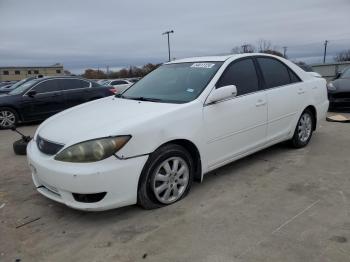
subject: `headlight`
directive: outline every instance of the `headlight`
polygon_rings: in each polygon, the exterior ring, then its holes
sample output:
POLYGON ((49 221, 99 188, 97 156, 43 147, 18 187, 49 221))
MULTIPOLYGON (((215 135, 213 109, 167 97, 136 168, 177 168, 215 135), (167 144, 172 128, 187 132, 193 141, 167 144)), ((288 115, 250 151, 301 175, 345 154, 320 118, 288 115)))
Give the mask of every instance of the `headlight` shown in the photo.
POLYGON ((67 162, 83 163, 90 162, 94 162, 102 160, 111 156, 121 149, 130 139, 132 137, 128 135, 129 136, 120 136, 103 138, 82 142, 71 146, 65 149, 55 157, 55 160, 67 162))
POLYGON ((336 88, 332 82, 328 82, 330 83, 327 83, 327 86, 328 90, 333 91, 337 90, 336 89, 336 88))

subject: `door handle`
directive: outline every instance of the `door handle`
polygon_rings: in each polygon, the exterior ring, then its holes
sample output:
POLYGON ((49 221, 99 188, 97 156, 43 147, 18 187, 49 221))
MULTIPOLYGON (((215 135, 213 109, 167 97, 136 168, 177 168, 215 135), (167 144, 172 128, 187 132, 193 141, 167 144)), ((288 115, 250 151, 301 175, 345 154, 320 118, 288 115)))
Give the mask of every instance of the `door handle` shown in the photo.
POLYGON ((256 107, 264 106, 266 103, 266 101, 261 99, 259 99, 256 104, 256 107))
POLYGON ((311 89, 317 89, 318 87, 319 86, 315 86, 311 89))

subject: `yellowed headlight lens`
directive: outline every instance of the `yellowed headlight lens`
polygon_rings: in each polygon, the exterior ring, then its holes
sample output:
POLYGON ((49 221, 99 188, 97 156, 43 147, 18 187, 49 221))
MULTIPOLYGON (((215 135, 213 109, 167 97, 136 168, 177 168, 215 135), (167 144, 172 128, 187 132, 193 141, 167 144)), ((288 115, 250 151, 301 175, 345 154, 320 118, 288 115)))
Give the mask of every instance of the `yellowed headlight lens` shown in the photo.
POLYGON ((76 144, 65 149, 55 157, 55 160, 67 162, 74 162, 79 163, 94 162, 102 160, 107 158, 111 156, 121 149, 126 143, 130 140, 131 136, 119 136, 115 137, 110 137, 87 141, 76 144))

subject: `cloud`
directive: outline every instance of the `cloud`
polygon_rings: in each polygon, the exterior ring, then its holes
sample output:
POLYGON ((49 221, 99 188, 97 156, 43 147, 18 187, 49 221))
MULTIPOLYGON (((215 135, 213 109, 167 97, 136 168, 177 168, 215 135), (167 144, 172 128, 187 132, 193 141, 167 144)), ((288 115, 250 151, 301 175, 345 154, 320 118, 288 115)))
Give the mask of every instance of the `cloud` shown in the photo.
POLYGON ((175 32, 171 37, 172 57, 178 58, 229 52, 232 47, 248 42, 254 43, 261 39, 266 39, 279 46, 288 46, 289 57, 322 57, 324 39, 330 40, 329 49, 331 54, 350 46, 349 32, 349 18, 350 2, 346 0, 296 0, 292 1, 268 0, 263 1, 255 0, 219 0, 215 1, 203 0, 181 0, 175 1, 153 0, 144 1, 98 0, 53 1, 41 0, 0 0, 0 7, 0 65, 45 65, 59 62, 64 64, 67 69, 75 70, 90 67, 141 65, 148 62, 161 62, 167 60, 167 48, 166 37, 160 33, 172 28, 175 32))

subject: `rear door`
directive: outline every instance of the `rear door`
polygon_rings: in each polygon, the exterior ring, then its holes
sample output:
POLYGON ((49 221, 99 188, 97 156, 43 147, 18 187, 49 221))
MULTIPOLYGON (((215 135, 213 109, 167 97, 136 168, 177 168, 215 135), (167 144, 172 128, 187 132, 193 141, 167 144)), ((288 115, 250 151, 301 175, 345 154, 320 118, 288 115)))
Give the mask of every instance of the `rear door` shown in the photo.
POLYGON ((66 108, 69 108, 80 104, 89 101, 91 91, 90 88, 91 85, 89 81, 86 81, 82 79, 74 78, 68 78, 64 79, 60 79, 59 82, 65 98, 66 102, 66 108))
POLYGON ((217 89, 223 86, 230 85, 235 85, 237 88, 237 96, 231 99, 226 100, 213 104, 205 105, 203 111, 205 127, 208 157, 209 161, 208 165, 209 171, 219 166, 229 162, 234 158, 247 153, 263 145, 266 140, 267 116, 267 103, 265 91, 259 89, 260 81, 256 69, 255 64, 252 58, 245 58, 237 61, 233 61, 226 69, 216 85, 217 89))
POLYGON ((40 82, 34 86, 31 90, 36 91, 35 95, 31 97, 27 95, 28 91, 23 96, 22 103, 23 107, 23 111, 25 115, 26 120, 38 120, 45 119, 52 115, 65 109, 65 101, 59 86, 57 79, 49 79, 40 82))
POLYGON ((307 99, 306 95, 307 89, 305 89, 304 84, 296 74, 286 65, 282 62, 272 57, 256 57, 264 80, 264 87, 266 91, 268 103, 268 117, 267 136, 267 140, 271 142, 274 141, 282 140, 287 137, 293 132, 295 128, 294 124, 307 99))

